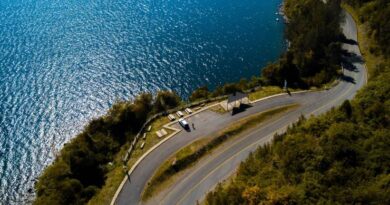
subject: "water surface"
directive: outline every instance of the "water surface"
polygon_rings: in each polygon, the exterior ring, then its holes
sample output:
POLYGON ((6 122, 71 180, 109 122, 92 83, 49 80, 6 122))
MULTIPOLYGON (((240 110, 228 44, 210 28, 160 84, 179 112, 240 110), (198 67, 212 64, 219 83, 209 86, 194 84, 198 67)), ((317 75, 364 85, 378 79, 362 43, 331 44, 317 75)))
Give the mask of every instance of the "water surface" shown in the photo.
POLYGON ((92 118, 103 114, 117 99, 130 99, 141 91, 155 91, 161 89, 173 89, 186 99, 193 89, 202 85, 207 85, 211 88, 226 82, 236 81, 241 78, 260 74, 260 68, 268 62, 276 59, 284 49, 283 30, 284 24, 275 20, 280 17, 275 14, 282 0, 102 0, 0 0, 0 197, 4 204, 22 204, 30 195, 27 191, 33 187, 34 180, 53 159, 53 155, 92 118))

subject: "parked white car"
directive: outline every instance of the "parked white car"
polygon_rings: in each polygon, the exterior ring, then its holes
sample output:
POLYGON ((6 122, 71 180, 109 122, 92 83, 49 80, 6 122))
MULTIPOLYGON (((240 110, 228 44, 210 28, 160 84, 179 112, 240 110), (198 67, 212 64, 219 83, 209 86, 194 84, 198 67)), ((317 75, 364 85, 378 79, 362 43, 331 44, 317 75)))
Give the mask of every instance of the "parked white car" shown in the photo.
POLYGON ((181 118, 181 119, 178 120, 180 125, 185 129, 189 129, 190 128, 188 122, 185 120, 181 118))

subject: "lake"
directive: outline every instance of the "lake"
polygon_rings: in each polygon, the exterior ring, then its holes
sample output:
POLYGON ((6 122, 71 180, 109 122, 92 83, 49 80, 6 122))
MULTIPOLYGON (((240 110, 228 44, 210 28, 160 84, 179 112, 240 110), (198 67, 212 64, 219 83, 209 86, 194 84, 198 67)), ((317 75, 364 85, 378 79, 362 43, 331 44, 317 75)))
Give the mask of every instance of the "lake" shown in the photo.
POLYGON ((207 85, 211 89, 224 83, 237 81, 244 77, 249 78, 254 75, 260 75, 261 68, 269 62, 276 60, 286 47, 283 35, 284 23, 275 19, 280 17, 277 13, 281 0, 114 0, 1 0, 0 5, 0 191, 1 201, 5 204, 16 204, 27 203, 33 194, 28 191, 33 187, 34 181, 46 166, 52 162, 55 154, 68 141, 79 132, 88 121, 103 114, 117 100, 131 99, 140 92, 146 91, 155 92, 161 89, 172 89, 185 99, 196 87, 207 85))

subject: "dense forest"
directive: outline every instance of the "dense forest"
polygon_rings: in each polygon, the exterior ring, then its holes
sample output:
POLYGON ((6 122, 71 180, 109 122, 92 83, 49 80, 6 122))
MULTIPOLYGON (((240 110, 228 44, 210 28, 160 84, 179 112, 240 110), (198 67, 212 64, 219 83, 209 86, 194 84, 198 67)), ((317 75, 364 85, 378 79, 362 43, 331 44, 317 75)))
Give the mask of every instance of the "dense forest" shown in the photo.
POLYGON ((284 0, 284 11, 288 22, 286 26, 285 36, 288 41, 288 49, 276 62, 268 64, 262 71, 262 77, 253 76, 250 80, 243 79, 239 82, 235 83, 229 83, 218 87, 212 92, 205 86, 194 91, 190 97, 190 101, 194 101, 231 93, 235 91, 239 91, 251 89, 257 86, 275 85, 282 86, 286 79, 289 87, 308 88, 314 85, 318 87, 339 77, 342 52, 341 45, 344 39, 339 25, 342 19, 342 10, 340 6, 340 0, 330 0, 326 3, 316 0, 284 0))
POLYGON ((340 24, 342 17, 342 10, 340 6, 340 0, 329 0, 327 4, 318 0, 284 0, 284 11, 288 22, 286 26, 285 36, 289 43, 288 49, 276 62, 268 64, 262 71, 262 77, 253 76, 250 80, 243 79, 236 83, 228 83, 222 86, 219 86, 212 92, 208 90, 207 86, 200 87, 193 92, 189 99, 191 101, 195 101, 199 100, 254 88, 258 86, 274 85, 283 86, 285 79, 289 87, 302 88, 308 88, 314 85, 318 87, 331 81, 339 77, 342 52, 341 45, 344 39, 341 31, 340 24))
POLYGON ((379 55, 383 54, 385 56, 390 56, 390 11, 390 4, 388 0, 345 0, 345 2, 355 7, 359 14, 359 20, 363 23, 367 22, 369 27, 368 31, 368 35, 373 37, 376 41, 378 45, 370 45, 370 52, 375 53, 373 54, 379 55))
POLYGON ((388 66, 381 74, 373 77, 369 83, 356 97, 352 102, 347 101, 339 108, 333 110, 318 118, 302 119, 288 130, 286 134, 276 136, 272 144, 263 146, 250 155, 247 160, 240 165, 237 175, 227 187, 218 186, 215 191, 207 195, 207 204, 359 204, 390 204, 390 95, 390 84, 386 82, 390 79, 390 70, 388 66))
POLYGON ((288 21, 285 32, 285 36, 289 42, 289 47, 287 51, 277 62, 270 64, 262 70, 262 76, 267 84, 281 85, 286 79, 290 86, 301 87, 319 86, 336 78, 340 69, 342 33, 339 25, 342 18, 342 14, 339 0, 330 0, 326 3, 318 0, 284 0, 284 12, 288 21))
POLYGON ((107 169, 107 164, 112 161, 122 145, 132 140, 143 124, 150 115, 176 107, 181 103, 180 98, 174 93, 167 91, 160 91, 154 99, 150 93, 144 93, 138 96, 134 101, 118 102, 111 108, 105 116, 93 120, 85 127, 84 131, 77 136, 70 142, 66 144, 54 162, 44 171, 36 185, 36 191, 37 195, 34 204, 66 205, 71 204, 85 204, 95 194, 97 190, 103 186, 107 169))
POLYGON ((242 78, 239 82, 233 83, 225 83, 225 84, 221 86, 217 86, 215 90, 214 91, 210 91, 207 86, 203 86, 199 88, 194 90, 189 98, 190 101, 193 102, 212 98, 230 94, 239 91, 250 91, 255 88, 259 86, 265 85, 264 80, 260 77, 254 76, 249 80, 242 78))
POLYGON ((226 188, 219 185, 214 192, 208 194, 206 203, 211 205, 230 204, 390 204, 390 94, 390 85, 388 81, 390 77, 390 67, 382 69, 381 74, 371 78, 369 83, 356 97, 352 102, 346 101, 340 108, 332 110, 325 115, 316 118, 302 119, 284 134, 275 137, 271 144, 260 147, 253 153, 240 165, 237 175, 226 188))
MULTIPOLYGON (((208 203, 213 204, 247 203, 252 204, 263 201, 307 200, 308 203, 321 199, 345 202, 352 198, 360 202, 380 200, 388 200, 389 177, 388 173, 389 161, 389 132, 388 128, 390 104, 388 100, 389 86, 386 80, 390 79, 388 64, 384 63, 376 68, 376 75, 371 76, 369 84, 352 103, 347 102, 339 109, 334 110, 322 117, 308 120, 302 120, 284 135, 278 136, 273 144, 259 149, 240 167, 238 176, 228 188, 219 187, 216 192, 208 195, 208 203)), ((148 117, 156 113, 176 107, 182 102, 176 94, 166 91, 160 91, 155 97, 146 93, 139 95, 135 100, 116 103, 105 116, 92 120, 79 135, 65 145, 52 164, 44 171, 36 185, 36 198, 34 204, 85 204, 104 184, 107 171, 107 164, 112 161, 122 146, 132 140, 148 117)), ((199 88, 191 95, 190 100, 195 101, 231 93, 238 90, 248 90, 260 85, 273 84, 280 85, 287 79, 290 85, 305 87, 326 83, 335 78, 340 64, 340 42, 342 38, 339 26, 341 14, 338 0, 328 0, 328 5, 316 0, 286 0, 285 9, 289 22, 286 31, 286 36, 290 43, 288 51, 275 63, 268 65, 263 71, 262 76, 218 87, 212 92, 206 87, 199 88)), ((371 52, 389 55, 389 28, 390 8, 386 0, 348 0, 367 15, 361 15, 361 20, 372 22, 370 33, 379 44, 372 47, 371 52)))
MULTIPOLYGON (((289 128, 285 134, 275 136, 273 142, 259 148, 249 156, 247 160, 240 165, 236 177, 224 186, 218 185, 215 191, 208 194, 206 198, 206 204, 369 204, 390 204, 390 86, 389 82, 390 76, 389 34, 390 4, 385 0, 350 0, 346 1, 358 10, 360 21, 370 24, 368 34, 376 43, 370 47, 370 53, 380 56, 385 60, 370 70, 369 84, 363 88, 352 101, 345 101, 338 109, 333 109, 322 116, 308 119, 303 118, 289 128)), ((311 1, 297 0, 303 3, 311 1)))

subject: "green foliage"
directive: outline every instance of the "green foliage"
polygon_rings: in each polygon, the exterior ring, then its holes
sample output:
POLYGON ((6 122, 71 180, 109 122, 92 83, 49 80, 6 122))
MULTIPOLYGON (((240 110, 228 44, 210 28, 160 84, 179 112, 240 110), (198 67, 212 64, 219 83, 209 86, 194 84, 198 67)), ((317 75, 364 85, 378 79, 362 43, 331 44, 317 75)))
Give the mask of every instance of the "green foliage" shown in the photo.
POLYGON ((193 91, 193 92, 189 98, 190 101, 193 102, 199 100, 203 100, 209 98, 211 94, 209 91, 208 87, 207 86, 203 86, 199 88, 193 91))
POLYGON ((364 23, 364 22, 368 22, 370 27, 369 33, 376 41, 378 45, 371 45, 370 51, 374 54, 382 54, 386 57, 390 57, 390 47, 387 45, 390 45, 390 21, 387 19, 390 19, 390 5, 388 0, 343 0, 347 3, 353 6, 358 9, 359 13, 359 20, 364 23))
POLYGON ((157 94, 156 100, 155 103, 155 110, 156 112, 160 112, 165 111, 176 107, 181 104, 181 100, 180 98, 176 93, 168 91, 159 91, 157 94))
POLYGON ((242 78, 239 82, 231 83, 225 83, 224 85, 216 87, 216 89, 212 92, 210 92, 207 86, 203 86, 195 90, 191 95, 189 99, 192 102, 203 100, 213 97, 217 97, 225 95, 231 94, 238 91, 243 92, 241 91, 253 90, 257 87, 262 85, 263 83, 261 78, 260 77, 252 76, 253 77, 249 80, 242 78))
POLYGON ((340 37, 342 36, 340 27, 341 11, 339 0, 329 0, 325 3, 317 0, 285 0, 285 13, 288 19, 288 23, 286 29, 286 36, 289 41, 289 49, 278 61, 265 67, 262 72, 263 76, 269 84, 281 85, 286 80, 294 86, 306 87, 309 86, 317 86, 328 82, 334 78, 337 74, 341 60, 341 48, 340 37))
MULTIPOLYGON (((275 136, 273 143, 260 147, 245 160, 240 166, 236 177, 225 187, 220 185, 206 197, 206 204, 390 204, 390 85, 388 81, 390 77, 390 62, 388 58, 373 70, 368 83, 356 96, 353 101, 345 101, 338 109, 333 109, 322 116, 308 119, 302 118, 288 129, 285 134, 275 136)), ((383 4, 384 0, 349 0, 363 9, 374 8, 379 12, 368 12, 364 18, 371 24, 375 24, 375 16, 388 16, 383 10, 387 9, 390 4, 383 4), (379 4, 383 8, 377 8, 379 4)), ((265 71, 268 80, 281 81, 280 74, 284 72, 279 65, 271 64, 265 71), (277 71, 277 75, 273 76, 271 71, 277 71)), ((388 44, 382 44, 379 55, 386 55, 388 44)), ((380 23, 380 31, 387 30, 387 23, 380 23)), ((292 1, 286 0, 290 7, 296 4, 292 1)), ((295 15, 296 10, 286 15, 295 15)), ((382 41, 374 35, 373 36, 378 42, 382 41)), ((306 1, 301 0, 297 2, 310 2, 311 0, 306 1)), ((306 7, 294 8, 300 10, 306 7)))
POLYGON ((284 134, 276 136, 272 143, 259 148, 246 159, 239 167, 237 176, 226 187, 218 186, 215 191, 208 194, 206 198, 207 204, 390 204, 390 85, 388 81, 390 77, 390 71, 389 62, 379 68, 380 74, 372 76, 368 84, 359 92, 353 101, 345 101, 338 109, 333 109, 324 115, 306 120, 302 118, 284 134))
POLYGON ((36 187, 37 196, 34 204, 54 204, 58 205, 77 204, 85 204, 104 184, 107 171, 106 165, 112 161, 122 145, 131 140, 139 130, 149 115, 158 112, 173 108, 180 104, 180 98, 174 93, 167 91, 162 91, 157 94, 156 100, 150 93, 143 93, 136 97, 133 102, 119 102, 112 106, 112 107, 105 116, 92 120, 85 128, 83 132, 74 138, 71 142, 66 144, 52 165, 47 168, 40 177, 36 187))

